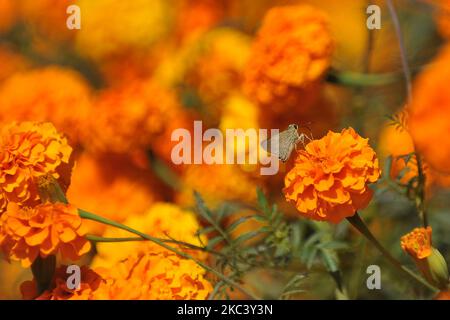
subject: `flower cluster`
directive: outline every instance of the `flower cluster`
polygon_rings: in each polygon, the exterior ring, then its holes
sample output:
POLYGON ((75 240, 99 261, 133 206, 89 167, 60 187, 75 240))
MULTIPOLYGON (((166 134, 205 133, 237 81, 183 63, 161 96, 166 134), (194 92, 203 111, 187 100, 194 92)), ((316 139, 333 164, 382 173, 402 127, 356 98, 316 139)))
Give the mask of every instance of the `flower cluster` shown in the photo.
POLYGON ((191 260, 184 259, 170 252, 163 251, 156 253, 139 254, 128 257, 125 261, 121 262, 109 271, 98 269, 101 275, 106 279, 107 283, 102 289, 97 292, 96 298, 101 299, 121 300, 125 299, 134 300, 205 300, 212 290, 212 286, 209 281, 205 278, 205 270, 191 260))
POLYGON ((9 202, 15 202, 22 206, 32 206, 38 204, 40 199, 36 184, 38 177, 50 175, 57 179, 62 188, 66 190, 69 185, 71 170, 73 163, 71 159, 72 149, 67 143, 67 139, 57 132, 53 125, 49 123, 45 123, 23 122, 24 123, 13 123, 2 128, 0 140, 0 214, 4 211, 9 202))
POLYGON ((330 65, 334 44, 331 36, 326 15, 318 9, 304 5, 276 7, 268 11, 263 21, 252 49, 245 75, 244 90, 260 104, 268 106, 272 109, 284 110, 295 107, 304 106, 316 90, 318 83, 330 65))
POLYGON ((39 256, 44 258, 50 255, 60 254, 62 258, 76 261, 83 255, 90 251, 91 247, 90 242, 84 237, 86 232, 82 225, 82 221, 78 214, 77 209, 73 206, 59 203, 55 204, 48 203, 36 206, 33 208, 20 208, 16 203, 10 203, 6 211, 2 215, 0 219, 0 246, 7 259, 20 260, 24 267, 29 267, 34 261, 39 256))
POLYGON ((380 174, 377 157, 375 153, 368 143, 368 139, 363 139, 351 128, 338 133, 330 132, 321 139, 313 141, 307 144, 304 151, 299 151, 293 168, 286 175, 284 193, 286 200, 293 202, 301 215, 316 220, 323 220, 336 223, 347 217, 353 216, 356 211, 367 206, 372 196, 372 192, 367 184, 376 182, 380 174))

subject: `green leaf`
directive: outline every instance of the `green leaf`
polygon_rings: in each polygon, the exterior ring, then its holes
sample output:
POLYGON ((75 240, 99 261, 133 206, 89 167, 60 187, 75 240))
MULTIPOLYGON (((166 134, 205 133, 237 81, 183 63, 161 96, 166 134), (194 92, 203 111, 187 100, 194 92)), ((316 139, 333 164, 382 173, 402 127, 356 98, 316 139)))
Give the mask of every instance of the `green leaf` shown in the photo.
POLYGON ((390 173, 392 168, 393 158, 390 154, 386 159, 385 161, 384 170, 383 174, 385 179, 389 180, 390 178, 390 173))
POLYGON ((307 259, 306 264, 307 268, 309 269, 311 268, 314 261, 316 257, 318 252, 318 248, 317 247, 313 247, 307 259))
POLYGON ((326 249, 321 249, 321 256, 323 261, 326 268, 329 272, 335 272, 339 270, 338 266, 337 257, 335 254, 326 249))
POLYGON ((209 249, 213 249, 216 245, 225 240, 222 238, 224 237, 218 236, 210 240, 208 240, 207 248, 209 249))
POLYGON ((226 230, 229 233, 227 234, 231 234, 238 226, 247 221, 253 218, 253 216, 251 215, 243 217, 242 217, 233 222, 226 230))
POLYGON ((259 205, 261 209, 265 214, 265 215, 270 217, 269 210, 269 205, 267 199, 264 194, 261 188, 258 187, 256 190, 257 194, 257 200, 259 205))
POLYGON ((348 249, 349 247, 347 243, 339 241, 329 241, 331 242, 327 242, 319 244, 318 247, 320 249, 339 250, 348 249))
POLYGON ((198 230, 196 234, 198 235, 207 234, 216 230, 215 229, 213 226, 208 226, 204 228, 198 230))
POLYGON ((235 241, 234 241, 236 244, 237 245, 241 244, 246 241, 257 236, 258 235, 264 233, 266 233, 266 231, 262 230, 263 228, 259 229, 261 230, 252 231, 244 234, 235 239, 235 241))

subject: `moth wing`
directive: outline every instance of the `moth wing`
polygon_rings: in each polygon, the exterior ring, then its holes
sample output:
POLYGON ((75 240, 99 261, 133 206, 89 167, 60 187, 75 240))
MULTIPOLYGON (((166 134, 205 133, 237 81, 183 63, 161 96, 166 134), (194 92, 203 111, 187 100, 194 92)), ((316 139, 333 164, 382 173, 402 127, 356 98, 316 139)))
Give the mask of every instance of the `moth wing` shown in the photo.
POLYGON ((289 135, 284 138, 286 139, 280 139, 279 152, 279 158, 282 162, 286 162, 289 158, 293 150, 294 150, 297 139, 296 137, 291 134, 289 134, 289 135))
MULTIPOLYGON (((281 134, 277 134, 273 135, 270 139, 267 139, 261 142, 261 146, 266 152, 271 153, 272 144, 278 139, 278 142, 282 133, 283 135, 283 132, 279 133, 281 134)), ((278 155, 279 153, 280 152, 276 152, 275 155, 278 155)))

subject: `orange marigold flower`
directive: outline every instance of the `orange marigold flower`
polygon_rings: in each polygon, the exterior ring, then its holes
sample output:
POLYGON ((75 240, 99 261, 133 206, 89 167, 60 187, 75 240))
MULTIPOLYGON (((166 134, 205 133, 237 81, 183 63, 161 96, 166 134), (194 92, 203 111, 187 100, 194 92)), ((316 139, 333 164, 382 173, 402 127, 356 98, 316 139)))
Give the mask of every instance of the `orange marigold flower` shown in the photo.
POLYGON ((274 109, 284 110, 293 106, 297 107, 307 105, 306 100, 310 100, 312 92, 317 92, 317 86, 330 64, 334 45, 329 29, 327 16, 321 11, 306 5, 294 5, 277 7, 270 9, 264 18, 256 40, 253 46, 249 61, 245 73, 244 90, 260 104, 269 105, 274 109))
POLYGON ((416 228, 411 232, 407 234, 401 238, 401 245, 402 249, 416 259, 423 259, 431 255, 432 251, 431 240, 432 242, 432 230, 431 226, 426 228, 416 228))
MULTIPOLYGON (((135 215, 131 216, 122 223, 128 226, 137 229, 149 235, 160 238, 173 239, 189 243, 198 246, 203 246, 207 244, 207 239, 204 235, 199 237, 196 233, 200 229, 200 225, 194 213, 190 211, 184 210, 172 203, 155 203, 144 215, 135 215)), ((141 252, 157 252, 165 249, 149 241, 135 242, 109 243, 97 243, 97 255, 92 264, 93 267, 110 267, 119 261, 134 253, 141 252)), ((102 236, 116 238, 133 236, 130 233, 116 228, 108 228, 102 236)), ((205 252, 180 248, 199 259, 205 260, 207 256, 205 252)))
POLYGON ((82 220, 78 214, 77 208, 73 206, 60 203, 49 203, 38 205, 33 208, 20 208, 16 203, 9 203, 6 211, 0 218, 0 246, 7 259, 20 260, 24 267, 29 267, 38 256, 45 258, 46 256, 60 254, 62 258, 74 261, 79 259, 83 255, 89 251, 91 247, 90 242, 84 238, 86 232, 82 225, 82 220))
POLYGON ((422 154, 429 165, 438 171, 445 173, 450 173, 450 140, 446 138, 450 130, 450 123, 448 120, 450 116, 450 94, 446 85, 450 80, 450 46, 443 51, 430 67, 418 76, 414 89, 414 98, 412 101, 409 123, 412 137, 419 152, 422 154))
POLYGON ((72 144, 79 142, 84 127, 82 125, 88 117, 91 105, 90 90, 89 85, 77 72, 59 67, 53 66, 42 69, 31 70, 16 74, 6 80, 0 88, 0 123, 15 121, 48 121, 53 123, 57 129, 67 135, 72 144))
MULTIPOLYGON (((382 130, 380 137, 379 148, 380 152, 379 153, 380 159, 390 156, 392 157, 392 161, 390 175, 392 179, 398 179, 402 184, 406 184, 418 175, 418 171, 416 157, 412 156, 406 164, 406 156, 414 152, 414 147, 412 138, 409 132, 405 130, 399 129, 389 125, 382 130)), ((426 162, 422 161, 422 165, 426 179, 426 185, 427 191, 432 191, 432 186, 440 186, 445 187, 450 185, 450 175, 438 172, 429 166, 426 162)))
POLYGON ((9 201, 15 202, 21 205, 31 206, 40 203, 36 183, 36 179, 41 176, 50 175, 57 179, 63 189, 66 190, 70 182, 70 174, 73 163, 71 160, 72 148, 67 144, 67 139, 60 135, 51 123, 44 123, 24 122, 22 123, 13 123, 4 127, 1 131, 0 142, 0 214, 4 211, 9 201))
POLYGON ((161 87, 152 81, 135 81, 118 88, 114 88, 105 91, 98 97, 95 108, 91 116, 89 128, 85 143, 87 147, 99 152, 108 152, 124 153, 137 150, 149 146, 153 139, 164 133, 165 126, 175 119, 177 113, 180 109, 175 95, 171 92, 161 87))
POLYGON ((50 288, 39 295, 37 289, 37 285, 35 279, 23 282, 20 287, 23 299, 28 300, 36 299, 37 300, 91 300, 94 298, 96 290, 98 290, 105 281, 99 274, 85 266, 80 266, 80 287, 73 289, 68 288, 67 283, 67 279, 71 274, 67 272, 67 266, 63 265, 56 269, 50 288))
POLYGON ((285 177, 285 186, 283 190, 286 200, 295 204, 300 214, 308 218, 336 223, 347 217, 353 216, 356 211, 367 206, 372 196, 372 192, 367 183, 376 182, 380 175, 378 160, 374 151, 368 144, 368 139, 363 139, 350 127, 341 131, 341 133, 330 132, 320 140, 314 140, 306 145, 305 150, 299 151, 294 166, 285 177))
POLYGON ((95 299, 118 300, 205 300, 213 289, 211 284, 205 277, 205 270, 199 266, 192 260, 184 259, 171 252, 164 251, 156 253, 139 254, 131 256, 108 271, 99 269, 97 270, 107 281, 106 285, 102 286, 101 290, 96 291, 95 299))

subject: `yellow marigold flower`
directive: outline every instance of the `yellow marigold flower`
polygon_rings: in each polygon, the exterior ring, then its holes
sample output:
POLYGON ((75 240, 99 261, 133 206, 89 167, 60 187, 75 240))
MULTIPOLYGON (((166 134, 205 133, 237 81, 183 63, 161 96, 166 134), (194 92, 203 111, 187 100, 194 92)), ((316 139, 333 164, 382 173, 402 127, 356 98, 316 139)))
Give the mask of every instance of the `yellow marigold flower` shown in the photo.
POLYGON ((66 139, 58 133, 52 124, 46 123, 22 122, 24 123, 13 123, 2 128, 0 138, 0 214, 5 210, 8 202, 15 202, 22 206, 31 206, 41 202, 40 200, 36 184, 36 179, 41 176, 50 175, 54 177, 59 183, 62 188, 66 190, 70 183, 70 175, 73 163, 71 157, 72 149, 68 144, 66 139))
POLYGON ((83 124, 88 117, 91 104, 90 97, 90 89, 87 83, 77 72, 59 67, 52 66, 46 68, 27 71, 26 72, 18 73, 6 80, 0 88, 0 122, 21 121, 48 121, 53 123, 57 129, 67 135, 73 144, 78 142, 82 133, 83 124))
POLYGON ((214 117, 220 115, 220 110, 224 101, 230 94, 239 92, 242 81, 242 73, 248 60, 250 52, 250 38, 244 34, 228 28, 220 28, 206 34, 193 45, 198 47, 198 51, 191 61, 187 62, 189 67, 183 80, 189 85, 195 88, 205 105, 211 106, 212 110, 208 110, 214 117))
POLYGON ((432 235, 432 230, 430 226, 426 228, 416 228, 411 232, 401 238, 401 245, 402 249, 416 259, 423 259, 431 255, 432 251, 431 241, 432 235))
POLYGON ((445 173, 450 173, 450 140, 446 138, 450 130, 450 123, 448 120, 450 116, 450 94, 445 85, 450 82, 450 47, 446 47, 432 64, 418 76, 413 90, 414 97, 412 101, 409 123, 412 137, 419 152, 422 154, 429 165, 438 171, 445 173))
MULTIPOLYGON (((183 210, 179 207, 173 204, 167 203, 156 203, 144 214, 131 216, 122 223, 154 237, 168 239, 173 239, 189 243, 198 246, 203 246, 207 244, 207 240, 206 236, 197 237, 196 232, 201 228, 194 213, 190 211, 183 210)), ((157 252, 165 249, 154 243, 149 241, 136 241, 134 242, 108 243, 98 243, 97 248, 97 255, 93 263, 92 267, 110 267, 119 261, 134 253, 141 252, 157 252)), ((103 235, 105 237, 129 237, 133 235, 125 231, 114 228, 108 228, 103 235)), ((194 256, 202 260, 206 259, 207 253, 197 250, 191 250, 182 248, 182 249, 194 256)))
POLYGON ((67 280, 70 275, 67 271, 68 266, 63 265, 57 268, 51 283, 51 288, 38 295, 36 280, 26 281, 21 284, 21 292, 24 300, 30 300, 34 299, 39 300, 91 300, 95 297, 95 292, 103 285, 105 281, 99 274, 85 266, 80 266, 80 287, 73 289, 68 288, 67 284, 67 280))
POLYGON ((184 206, 194 205, 193 190, 198 191, 204 199, 208 206, 214 207, 223 201, 227 201, 239 200, 252 203, 256 200, 255 189, 256 191, 256 182, 250 175, 243 171, 239 167, 228 165, 211 165, 206 164, 202 165, 192 165, 187 167, 182 178, 185 187, 176 196, 176 202, 184 206))
POLYGON ((165 126, 169 125, 171 121, 175 119, 179 108, 175 95, 170 91, 161 87, 152 81, 136 81, 119 88, 114 88, 104 91, 98 98, 96 102, 95 108, 91 115, 89 128, 85 143, 87 147, 99 152, 108 152, 125 153, 138 150, 149 146, 154 138, 164 133, 165 126))
POLYGON ((7 259, 20 260, 24 267, 29 267, 38 256, 45 257, 52 255, 61 254, 62 258, 74 261, 79 259, 83 255, 90 251, 91 246, 89 241, 85 239, 85 230, 82 226, 82 221, 78 214, 77 208, 73 206, 60 203, 53 204, 49 203, 38 205, 33 208, 20 208, 16 203, 9 203, 7 209, 0 218, 0 245, 7 259))
MULTIPOLYGON (((90 212, 97 213, 105 217, 115 221, 122 222, 132 215, 138 215, 142 214, 155 202, 161 200, 164 193, 164 188, 157 181, 156 177, 149 171, 136 167, 128 158, 121 156, 106 154, 93 156, 85 151, 78 159, 73 171, 71 184, 67 192, 67 197, 70 203, 90 212)), ((90 233, 94 234, 101 235, 105 229, 105 225, 87 220, 86 226, 90 233)))
POLYGON ((245 73, 244 90, 261 105, 270 105, 271 109, 278 110, 286 110, 287 108, 303 106, 305 108, 311 98, 317 90, 317 86, 330 64, 333 47, 333 41, 329 30, 327 17, 322 11, 306 5, 287 6, 275 7, 269 10, 264 18, 253 47, 245 73))
POLYGON ((205 270, 199 266, 192 260, 184 259, 171 252, 164 251, 156 253, 139 254, 128 257, 125 261, 121 262, 109 271, 97 269, 107 282, 100 290, 96 291, 95 299, 120 300, 205 300, 213 289, 211 284, 205 277, 205 270))
POLYGON ((338 133, 330 132, 324 137, 318 140, 314 140, 306 145, 305 150, 299 151, 295 160, 294 167, 285 175, 285 186, 283 192, 287 201, 294 203, 301 216, 316 220, 327 221, 338 223, 343 219, 354 215, 356 211, 367 206, 372 196, 372 192, 367 183, 376 182, 380 175, 378 160, 374 151, 368 144, 368 139, 363 139, 350 127, 338 133))
POLYGON ((166 34, 170 25, 170 19, 168 19, 170 6, 168 2, 163 0, 154 0, 150 1, 144 0, 125 1, 119 0, 79 0, 75 3, 79 6, 82 13, 82 28, 77 31, 77 36, 76 40, 78 48, 83 54, 96 59, 101 59, 108 55, 116 54, 129 49, 133 49, 138 50, 147 48, 153 44, 159 39, 166 34))

